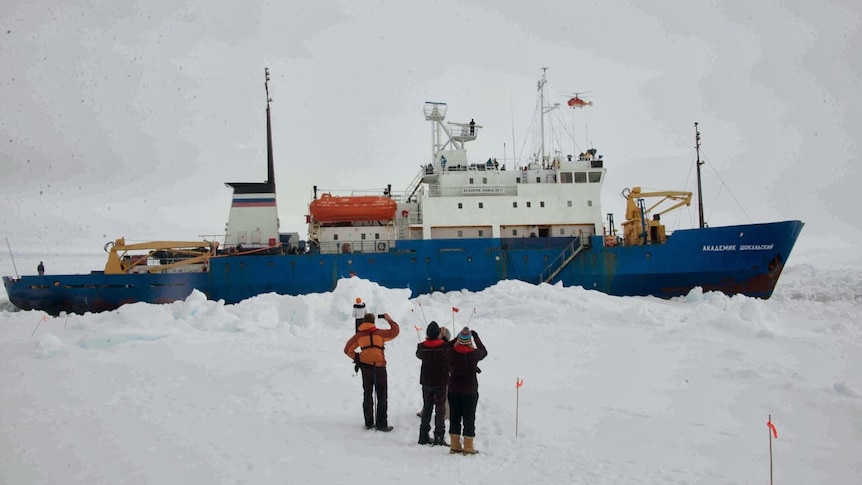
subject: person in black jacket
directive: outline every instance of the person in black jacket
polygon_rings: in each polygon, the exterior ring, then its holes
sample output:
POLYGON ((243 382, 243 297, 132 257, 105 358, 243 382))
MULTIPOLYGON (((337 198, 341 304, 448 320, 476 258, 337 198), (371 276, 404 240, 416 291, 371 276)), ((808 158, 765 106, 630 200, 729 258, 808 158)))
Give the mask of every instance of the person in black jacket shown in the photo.
POLYGON ((475 415, 479 396, 477 375, 480 371, 477 366, 478 362, 487 356, 487 351, 475 330, 464 327, 451 344, 446 346, 450 375, 448 391, 448 399, 450 410, 450 438, 451 442, 450 453, 478 454, 473 444, 475 433, 475 415), (460 442, 463 432, 463 448, 460 442))
POLYGON ((426 340, 417 345, 416 355, 422 362, 420 374, 420 382, 422 386, 423 402, 423 408, 421 412, 420 433, 418 444, 428 444, 444 446, 450 446, 445 441, 445 403, 447 396, 447 388, 449 377, 445 340, 442 336, 440 326, 433 320, 428 326, 426 332, 426 340), (432 410, 435 415, 435 426, 433 443, 429 435, 432 410))

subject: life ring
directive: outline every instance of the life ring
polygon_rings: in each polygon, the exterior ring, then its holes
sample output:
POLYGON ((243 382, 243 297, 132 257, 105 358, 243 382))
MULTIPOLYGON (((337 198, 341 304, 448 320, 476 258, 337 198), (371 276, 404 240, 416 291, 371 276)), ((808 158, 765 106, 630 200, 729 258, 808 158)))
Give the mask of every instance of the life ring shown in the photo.
POLYGON ((381 241, 377 245, 377 249, 380 251, 385 251, 386 249, 386 243, 381 241))

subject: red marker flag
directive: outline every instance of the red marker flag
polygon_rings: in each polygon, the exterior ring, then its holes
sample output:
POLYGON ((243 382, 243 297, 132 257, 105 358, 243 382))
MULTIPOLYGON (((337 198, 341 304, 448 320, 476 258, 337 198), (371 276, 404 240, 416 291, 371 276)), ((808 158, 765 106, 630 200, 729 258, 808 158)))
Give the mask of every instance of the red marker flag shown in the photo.
POLYGON ((414 329, 418 332, 421 332, 422 328, 416 325, 414 325, 414 329))
POLYGON ((523 379, 516 379, 516 388, 518 388, 522 387, 523 383, 523 379))
POLYGON ((773 435, 777 440, 778 436, 777 429, 771 421, 771 420, 767 422, 768 429, 769 428, 772 432, 773 435))
POLYGON ((460 311, 459 308, 455 307, 452 307, 452 311, 454 312, 458 312, 460 311))

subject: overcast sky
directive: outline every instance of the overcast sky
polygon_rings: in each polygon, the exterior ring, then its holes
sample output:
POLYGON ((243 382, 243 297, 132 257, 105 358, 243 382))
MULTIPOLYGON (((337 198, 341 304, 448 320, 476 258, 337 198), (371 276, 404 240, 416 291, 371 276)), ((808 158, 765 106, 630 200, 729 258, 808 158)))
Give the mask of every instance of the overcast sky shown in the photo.
MULTIPOLYGON (((862 45, 862 9, 857 2, 675 1, 646 9, 637 2, 388 2, 224 2, 152 0, 131 5, 107 0, 76 2, 6 0, 0 12, 0 230, 16 250, 55 251, 62 240, 79 249, 98 250, 106 241, 123 236, 128 240, 187 239, 223 233, 231 195, 222 182, 265 180, 264 66, 271 69, 278 206, 282 230, 306 233, 304 220, 313 184, 328 189, 406 188, 429 157, 429 128, 421 113, 425 100, 448 102, 450 122, 474 120, 485 128, 470 147, 470 160, 503 159, 529 154, 528 135, 541 68, 547 66, 550 90, 560 103, 573 91, 588 91, 595 104, 583 111, 559 113, 577 127, 571 151, 593 144, 604 156, 608 170, 602 210, 624 220, 623 187, 694 190, 694 121, 699 121, 703 137, 705 212, 710 225, 802 219, 806 224, 791 262, 862 264, 858 254, 862 220, 858 215, 860 176, 862 57, 852 51, 862 45)), ((695 210, 667 220, 672 229, 692 226, 695 210)))

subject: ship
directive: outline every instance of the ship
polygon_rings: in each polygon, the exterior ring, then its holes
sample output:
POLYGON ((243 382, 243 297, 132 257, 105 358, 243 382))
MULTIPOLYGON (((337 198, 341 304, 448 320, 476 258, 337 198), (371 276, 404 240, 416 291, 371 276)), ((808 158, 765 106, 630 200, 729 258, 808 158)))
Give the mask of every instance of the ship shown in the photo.
MULTIPOLYGON (((341 278, 359 277, 389 288, 408 288, 412 296, 460 290, 479 291, 506 280, 584 288, 618 296, 653 296, 665 299, 686 295, 693 289, 769 299, 805 223, 798 220, 712 227, 704 223, 700 169, 700 133, 696 123, 699 227, 668 231, 660 216, 693 203, 691 191, 646 191, 636 185, 623 191, 626 219, 617 229, 612 214, 603 214, 600 199, 608 168, 606 159, 594 147, 577 154, 546 153, 543 132, 541 148, 522 162, 499 164, 496 158, 468 159, 466 145, 476 140, 484 127, 475 123, 446 121, 447 103, 425 102, 423 116, 431 126, 431 150, 405 191, 393 191, 391 183, 374 194, 355 190, 343 195, 314 188, 306 215, 307 237, 295 232, 280 232, 277 208, 268 68, 265 72, 266 107, 267 181, 226 183, 233 192, 223 241, 157 241, 127 244, 123 237, 104 245, 109 257, 104 268, 84 274, 5 276, 3 280, 10 302, 21 310, 41 310, 50 314, 110 311, 130 302, 168 303, 187 298, 196 289, 209 299, 231 304, 265 293, 295 295, 333 291, 341 278)), ((543 115, 551 109, 544 69, 537 83, 537 102, 543 115)))

